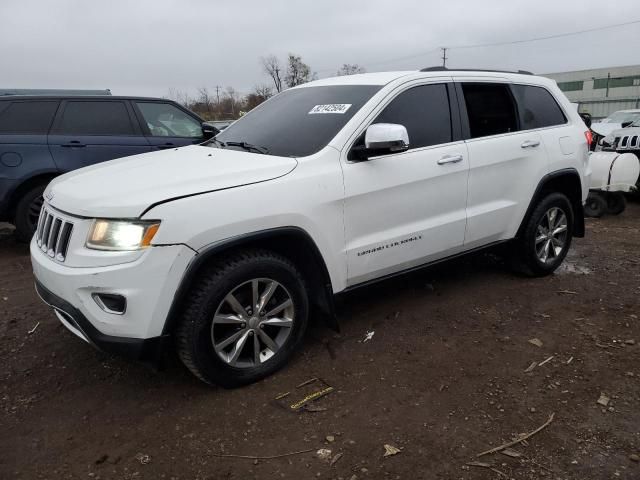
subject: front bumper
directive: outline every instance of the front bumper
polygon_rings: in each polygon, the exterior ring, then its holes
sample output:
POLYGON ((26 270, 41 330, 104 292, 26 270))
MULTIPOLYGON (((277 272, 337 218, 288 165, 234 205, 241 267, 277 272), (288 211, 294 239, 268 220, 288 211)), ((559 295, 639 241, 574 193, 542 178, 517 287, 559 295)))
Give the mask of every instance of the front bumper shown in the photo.
POLYGON ((185 271, 195 252, 186 246, 180 245, 151 247, 134 261, 115 265, 88 267, 71 267, 53 260, 32 241, 31 256, 37 291, 43 301, 53 307, 60 321, 76 335, 102 350, 134 358, 145 358, 155 355, 163 340, 163 330, 172 301, 185 271), (92 297, 92 293, 109 293, 123 295, 127 300, 127 308, 123 314, 114 314, 103 310, 92 297))
POLYGON ((137 360, 156 360, 159 356, 168 337, 167 335, 143 339, 131 338, 106 335, 96 329, 90 321, 84 316, 82 312, 66 301, 49 291, 43 284, 36 280, 35 285, 36 291, 41 299, 47 304, 53 308, 58 318, 71 332, 102 351, 137 360))

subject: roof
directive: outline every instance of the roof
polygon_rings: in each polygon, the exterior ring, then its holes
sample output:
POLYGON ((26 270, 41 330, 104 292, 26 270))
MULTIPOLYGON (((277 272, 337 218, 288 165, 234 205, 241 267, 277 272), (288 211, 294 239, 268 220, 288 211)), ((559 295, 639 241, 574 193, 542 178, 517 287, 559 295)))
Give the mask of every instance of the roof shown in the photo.
POLYGON ((72 99, 76 100, 80 99, 87 100, 118 100, 161 101, 167 102, 168 101, 172 102, 172 100, 163 98, 151 97, 132 97, 128 96, 94 95, 67 95, 64 94, 60 95, 12 95, 0 96, 0 101, 5 100, 9 101, 22 100, 51 100, 72 99))
POLYGON ((352 75, 331 77, 313 81, 295 88, 318 86, 343 85, 378 85, 382 86, 404 77, 411 79, 460 76, 470 77, 501 78, 509 77, 529 81, 533 78, 543 78, 524 71, 513 72, 490 70, 452 70, 439 68, 435 68, 424 71, 406 71, 384 72, 357 74, 352 75))
POLYGON ((110 96, 111 92, 110 89, 90 90, 60 89, 0 89, 0 96, 11 95, 28 95, 32 96, 35 95, 39 96, 44 95, 63 95, 67 96, 90 95, 110 96))

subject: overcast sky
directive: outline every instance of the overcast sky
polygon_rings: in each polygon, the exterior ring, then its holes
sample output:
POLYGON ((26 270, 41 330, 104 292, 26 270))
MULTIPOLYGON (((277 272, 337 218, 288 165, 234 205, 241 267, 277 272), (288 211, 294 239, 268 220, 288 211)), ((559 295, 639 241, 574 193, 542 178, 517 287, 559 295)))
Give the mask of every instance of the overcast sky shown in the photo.
MULTIPOLYGON (((528 39, 626 22, 640 19, 640 0, 591 1, 583 0, 449 0, 442 2, 415 0, 127 0, 0 0, 0 88, 110 88, 114 94, 166 96, 170 88, 194 92, 199 87, 232 86, 244 93, 270 80, 262 73, 259 58, 272 53, 284 57, 289 51, 300 55, 320 77, 330 76, 344 63, 361 63, 368 71, 412 69, 441 64, 439 47, 483 44, 528 39)), ((532 70, 539 73, 624 65, 640 64, 640 23, 564 38, 505 46, 449 50, 449 66, 532 70)))

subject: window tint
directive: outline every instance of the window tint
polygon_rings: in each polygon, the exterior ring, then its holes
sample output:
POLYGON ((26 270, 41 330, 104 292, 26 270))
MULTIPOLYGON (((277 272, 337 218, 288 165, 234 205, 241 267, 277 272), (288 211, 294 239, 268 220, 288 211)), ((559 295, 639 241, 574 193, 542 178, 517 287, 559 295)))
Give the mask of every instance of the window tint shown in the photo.
POLYGON ((517 123, 516 112, 508 86, 500 84, 479 84, 463 83, 462 87, 468 116, 471 138, 474 138, 517 131, 517 123))
POLYGON ((200 123, 171 104, 161 103, 137 102, 137 105, 141 112, 144 118, 152 136, 157 136, 164 137, 168 136, 191 137, 201 137, 203 133, 200 123))
POLYGON ((55 133, 62 134, 97 135, 133 135, 134 131, 125 103, 116 101, 69 101, 67 103, 60 122, 57 126, 55 133))
POLYGON ((402 93, 391 102, 381 113, 373 123, 391 123, 404 125, 408 131, 410 149, 450 142, 452 138, 451 119, 447 89, 445 84, 435 84, 415 87, 402 93))
POLYGON ((521 129, 531 129, 563 124, 567 121, 561 109, 551 94, 545 89, 541 87, 522 85, 513 85, 512 87, 518 106, 521 129))
POLYGON ((310 155, 325 147, 358 111, 382 87, 375 85, 335 85, 331 86, 311 86, 287 90, 273 97, 238 120, 215 137, 222 142, 237 142, 241 141, 265 148, 270 155, 301 157, 310 155))
POLYGON ((6 102, 7 105, 0 105, 0 133, 5 134, 47 134, 52 120, 58 105, 58 101, 26 101, 24 102, 6 102))

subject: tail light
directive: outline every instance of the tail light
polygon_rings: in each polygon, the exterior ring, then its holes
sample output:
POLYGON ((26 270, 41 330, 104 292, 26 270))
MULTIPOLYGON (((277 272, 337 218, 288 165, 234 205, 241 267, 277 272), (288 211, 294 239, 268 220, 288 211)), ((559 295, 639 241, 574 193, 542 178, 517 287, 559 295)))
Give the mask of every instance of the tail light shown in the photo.
POLYGON ((593 142, 593 134, 591 130, 588 130, 584 132, 588 146, 590 148, 593 142))

